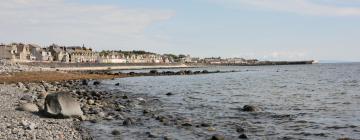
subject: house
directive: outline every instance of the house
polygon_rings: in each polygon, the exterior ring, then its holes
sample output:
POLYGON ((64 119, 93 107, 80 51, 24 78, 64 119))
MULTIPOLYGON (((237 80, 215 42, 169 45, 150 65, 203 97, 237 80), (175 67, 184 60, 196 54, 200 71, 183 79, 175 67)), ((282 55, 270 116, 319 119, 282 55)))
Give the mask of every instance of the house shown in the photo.
POLYGON ((98 56, 98 61, 96 62, 103 63, 127 63, 127 61, 124 54, 122 53, 118 53, 113 51, 109 53, 104 53, 100 54, 99 58, 98 56))
POLYGON ((82 47, 78 46, 66 47, 66 52, 68 53, 70 60, 70 62, 75 63, 84 63, 97 62, 98 60, 99 54, 95 52, 93 52, 91 48, 87 48, 83 45, 82 47))
POLYGON ((48 49, 51 54, 52 54, 53 60, 53 61, 64 62, 68 63, 69 61, 69 55, 65 50, 66 47, 64 46, 59 46, 55 44, 53 44, 49 46, 48 49))
POLYGON ((16 46, 12 45, 10 45, 0 44, 0 59, 7 59, 12 60, 16 59, 16 56, 17 50, 16 46))
POLYGON ((29 44, 31 56, 30 60, 37 61, 46 61, 50 62, 54 59, 50 51, 47 50, 49 49, 43 48, 42 48, 39 46, 35 44, 29 44))
POLYGON ((17 61, 28 61, 32 59, 30 58, 34 58, 33 57, 30 52, 30 46, 26 44, 20 43, 18 44, 14 43, 11 45, 15 45, 17 49, 16 57, 17 61))

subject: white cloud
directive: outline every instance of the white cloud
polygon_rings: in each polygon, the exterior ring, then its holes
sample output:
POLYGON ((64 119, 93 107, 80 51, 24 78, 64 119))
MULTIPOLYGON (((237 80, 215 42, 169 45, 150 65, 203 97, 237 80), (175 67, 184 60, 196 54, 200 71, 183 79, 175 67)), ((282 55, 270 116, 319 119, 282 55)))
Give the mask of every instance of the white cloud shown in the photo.
POLYGON ((119 41, 123 40, 135 40, 140 41, 145 40, 149 40, 148 36, 144 35, 144 30, 148 27, 155 23, 169 19, 174 16, 174 11, 167 11, 151 9, 133 9, 110 5, 100 5, 82 4, 74 2, 75 1, 70 2, 63 0, 2 0, 0 6, 0 41, 7 43, 13 41, 21 41, 39 43, 46 45, 52 42, 69 45, 80 45, 80 43, 86 43, 94 46, 98 46, 98 49, 103 48, 116 49, 114 45, 131 46, 131 41, 126 44, 119 41))
POLYGON ((321 2, 318 0, 211 0, 213 1, 224 4, 232 6, 235 4, 238 6, 251 6, 262 9, 279 11, 286 12, 294 13, 304 15, 328 16, 360 16, 360 7, 355 7, 357 6, 351 7, 340 6, 335 3, 346 3, 347 5, 356 4, 360 4, 360 0, 337 0, 327 1, 327 3, 323 1, 321 2))

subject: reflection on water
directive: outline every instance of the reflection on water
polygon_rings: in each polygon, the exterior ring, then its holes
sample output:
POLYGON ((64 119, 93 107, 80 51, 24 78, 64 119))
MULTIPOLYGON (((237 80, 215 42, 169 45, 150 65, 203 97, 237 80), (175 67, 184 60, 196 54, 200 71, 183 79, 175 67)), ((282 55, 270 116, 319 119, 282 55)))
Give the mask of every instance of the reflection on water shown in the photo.
MULTIPOLYGON (((239 135, 236 131, 236 126, 241 126, 245 129, 248 136, 253 139, 335 139, 343 137, 360 138, 360 64, 319 64, 315 65, 279 66, 237 67, 220 67, 206 68, 210 70, 240 70, 240 72, 202 75, 184 76, 174 76, 142 77, 118 79, 113 81, 105 81, 110 86, 104 86, 105 89, 115 89, 134 94, 143 94, 157 98, 163 103, 156 108, 165 115, 169 115, 181 116, 190 118, 194 121, 204 121, 212 123, 216 129, 216 133, 220 133, 225 135, 231 139, 236 139, 239 135), (252 113, 240 111, 243 106, 248 104, 258 106, 263 111, 252 113), (121 85, 118 87, 111 86, 118 81, 121 85), (174 96, 166 96, 167 92, 172 92, 174 96)), ((156 129, 156 132, 168 134, 178 139, 206 139, 201 136, 214 134, 201 128, 183 129, 159 125, 152 123, 144 123, 143 128, 132 128, 128 131, 129 135, 136 135, 137 131, 141 129, 156 129)), ((104 127, 115 127, 114 123, 107 123, 104 127)), ((205 68, 199 68, 194 70, 202 70, 205 68)))

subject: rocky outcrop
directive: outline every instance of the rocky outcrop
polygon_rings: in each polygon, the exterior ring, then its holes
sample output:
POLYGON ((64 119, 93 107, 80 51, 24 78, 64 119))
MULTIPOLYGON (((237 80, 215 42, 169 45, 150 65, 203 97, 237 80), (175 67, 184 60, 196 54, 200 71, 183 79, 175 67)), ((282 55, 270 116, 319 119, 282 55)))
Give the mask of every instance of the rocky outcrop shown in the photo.
POLYGON ((44 110, 47 115, 59 117, 82 117, 83 115, 83 113, 80 107, 80 105, 70 94, 62 92, 63 93, 55 93, 47 95, 46 97, 44 106, 45 106, 44 110))

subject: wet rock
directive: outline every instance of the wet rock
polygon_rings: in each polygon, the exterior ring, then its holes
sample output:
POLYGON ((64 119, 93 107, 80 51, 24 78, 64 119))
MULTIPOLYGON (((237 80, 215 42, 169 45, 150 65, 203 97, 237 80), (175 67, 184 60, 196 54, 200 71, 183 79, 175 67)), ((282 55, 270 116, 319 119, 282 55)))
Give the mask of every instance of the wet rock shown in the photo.
POLYGON ((94 119, 90 120, 89 121, 89 122, 94 123, 98 123, 98 120, 94 119))
POLYGON ((39 110, 38 106, 32 103, 26 103, 21 105, 20 105, 18 109, 18 110, 30 112, 38 112, 39 110))
POLYGON ((210 127, 206 130, 211 131, 216 131, 216 128, 212 127, 210 127))
POLYGON ((88 80, 84 79, 83 81, 82 79, 82 85, 83 85, 87 86, 88 84, 88 80))
POLYGON ((207 70, 203 70, 202 73, 209 73, 209 71, 207 70))
POLYGON ((246 112, 253 112, 260 111, 260 108, 257 107, 252 105, 245 105, 242 110, 246 112))
POLYGON ((246 134, 242 134, 237 138, 242 139, 248 139, 248 136, 246 134))
POLYGON ((201 123, 200 126, 203 127, 209 127, 212 126, 208 123, 201 123))
POLYGON ((103 118, 107 115, 103 112, 99 112, 98 115, 99 117, 103 118))
POLYGON ((147 134, 149 138, 156 138, 159 137, 150 132, 146 132, 146 134, 147 134))
POLYGON ((243 127, 237 126, 236 128, 236 132, 241 133, 245 132, 245 129, 243 127))
POLYGON ((99 81, 95 81, 94 80, 93 85, 100 85, 102 83, 99 81))
POLYGON ((128 118, 124 120, 123 123, 124 126, 129 126, 133 125, 135 121, 131 118, 128 118))
POLYGON ((46 97, 44 106, 45 106, 44 110, 48 115, 62 117, 81 117, 83 114, 82 109, 81 111, 80 104, 70 95, 72 94, 61 92, 63 93, 56 93, 50 94, 46 97))
POLYGON ((212 136, 211 140, 225 140, 225 137, 222 135, 217 134, 213 136, 212 136))
POLYGON ((184 123, 183 122, 182 126, 187 126, 188 127, 192 126, 192 124, 188 122, 184 123))
POLYGON ((158 71, 156 70, 152 70, 151 69, 150 74, 158 74, 158 71))
POLYGON ((115 86, 120 86, 120 83, 116 83, 115 86))
POLYGON ((122 96, 122 99, 128 99, 128 97, 129 96, 126 95, 122 96))
POLYGON ((165 94, 168 96, 170 96, 174 94, 170 92, 169 92, 165 94))
POLYGON ((115 129, 116 130, 114 130, 110 133, 113 135, 120 135, 121 134, 120 131, 115 129))
POLYGON ((172 138, 168 136, 164 136, 164 140, 172 140, 172 138))

